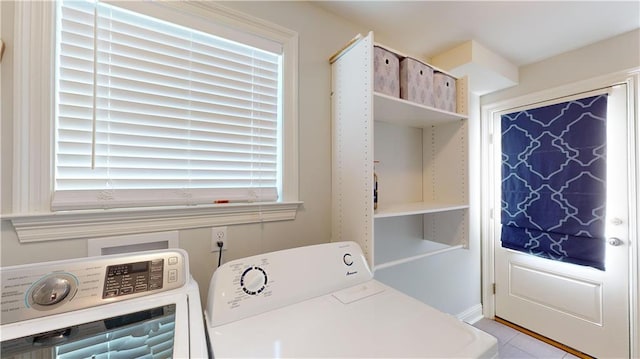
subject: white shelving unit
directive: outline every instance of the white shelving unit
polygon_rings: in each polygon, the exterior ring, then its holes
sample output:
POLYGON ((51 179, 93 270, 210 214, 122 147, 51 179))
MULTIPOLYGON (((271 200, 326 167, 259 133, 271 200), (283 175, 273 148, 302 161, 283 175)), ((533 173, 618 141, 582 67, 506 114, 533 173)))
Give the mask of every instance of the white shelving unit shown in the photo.
POLYGON ((468 131, 466 110, 467 98, 466 79, 458 79, 456 85, 458 92, 456 113, 445 111, 375 92, 373 84, 373 33, 356 39, 332 59, 332 189, 332 229, 334 241, 353 240, 360 244, 370 265, 375 271, 398 266, 445 252, 468 247, 468 131), (379 162, 375 168, 378 179, 378 209, 374 211, 373 200, 374 160, 379 162))

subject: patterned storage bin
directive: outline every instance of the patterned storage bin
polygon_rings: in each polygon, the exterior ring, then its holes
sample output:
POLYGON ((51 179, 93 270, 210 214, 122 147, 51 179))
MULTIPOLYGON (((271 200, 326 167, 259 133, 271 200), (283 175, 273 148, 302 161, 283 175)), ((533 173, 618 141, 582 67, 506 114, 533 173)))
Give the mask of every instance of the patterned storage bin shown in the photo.
POLYGON ((444 73, 436 71, 434 74, 434 93, 435 107, 447 111, 456 112, 456 79, 444 73))
POLYGON ((374 91, 396 97, 400 97, 399 72, 399 60, 396 54, 377 46, 374 46, 374 91))
POLYGON ((433 69, 427 65, 414 59, 406 57, 400 61, 400 97, 406 100, 429 106, 434 106, 434 99, 433 88, 434 82, 433 78, 434 74, 433 69))

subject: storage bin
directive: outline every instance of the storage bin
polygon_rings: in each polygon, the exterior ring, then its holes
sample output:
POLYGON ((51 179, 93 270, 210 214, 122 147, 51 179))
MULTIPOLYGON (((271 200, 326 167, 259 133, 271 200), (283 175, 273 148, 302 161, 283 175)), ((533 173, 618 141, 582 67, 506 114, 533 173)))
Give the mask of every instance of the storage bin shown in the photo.
POLYGON ((399 60, 396 54, 378 46, 374 46, 374 91, 396 97, 400 97, 399 72, 399 60))
POLYGON ((456 79, 444 73, 436 71, 434 74, 434 100, 435 102, 434 107, 451 112, 456 112, 456 79))
POLYGON ((433 77, 434 73, 433 69, 429 66, 417 60, 407 57, 400 60, 400 97, 406 100, 429 106, 434 106, 434 100, 433 89, 434 81, 433 77))

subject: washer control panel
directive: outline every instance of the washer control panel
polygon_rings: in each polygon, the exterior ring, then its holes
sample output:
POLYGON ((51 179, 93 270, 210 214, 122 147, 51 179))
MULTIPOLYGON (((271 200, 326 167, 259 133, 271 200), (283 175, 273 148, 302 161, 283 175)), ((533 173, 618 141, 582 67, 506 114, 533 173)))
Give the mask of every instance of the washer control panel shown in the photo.
POLYGON ((354 242, 335 242, 319 245, 296 248, 249 257, 227 262, 215 271, 211 280, 206 313, 210 325, 217 326, 322 295, 331 293, 372 279, 373 277, 360 247, 354 242))
POLYGON ((106 275, 102 297, 109 298, 127 295, 152 290, 163 289, 164 257, 152 260, 140 262, 111 265, 106 268, 106 275))
POLYGON ((182 249, 165 250, 93 257, 0 268, 1 287, 0 302, 0 324, 6 324, 126 300, 182 287, 187 281, 189 274, 187 255, 182 249))

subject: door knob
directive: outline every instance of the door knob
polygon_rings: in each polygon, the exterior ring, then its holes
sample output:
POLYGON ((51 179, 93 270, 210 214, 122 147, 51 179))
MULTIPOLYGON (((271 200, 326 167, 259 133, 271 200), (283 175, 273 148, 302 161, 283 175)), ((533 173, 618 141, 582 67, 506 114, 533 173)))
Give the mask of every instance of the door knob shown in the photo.
POLYGON ((613 246, 619 246, 624 243, 623 242, 621 239, 614 237, 610 238, 609 237, 608 244, 609 244, 613 246))

